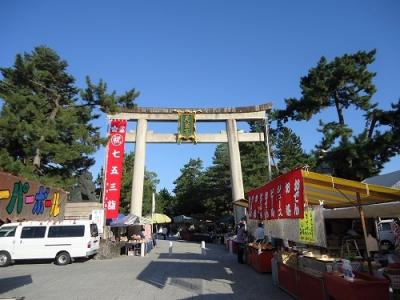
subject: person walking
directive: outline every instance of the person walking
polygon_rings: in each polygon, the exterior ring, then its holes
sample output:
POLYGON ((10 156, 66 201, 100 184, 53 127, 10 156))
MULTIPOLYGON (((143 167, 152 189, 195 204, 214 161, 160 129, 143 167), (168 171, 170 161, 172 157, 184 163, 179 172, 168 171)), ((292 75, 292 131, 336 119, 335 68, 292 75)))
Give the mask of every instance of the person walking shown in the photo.
POLYGON ((162 235, 163 237, 163 228, 161 225, 160 228, 159 227, 157 234, 158 232, 158 237, 159 239, 162 235))
POLYGON ((244 253, 244 249, 246 241, 246 237, 245 226, 243 223, 240 223, 239 226, 237 233, 236 242, 238 245, 238 262, 242 264, 244 263, 243 257, 244 253))

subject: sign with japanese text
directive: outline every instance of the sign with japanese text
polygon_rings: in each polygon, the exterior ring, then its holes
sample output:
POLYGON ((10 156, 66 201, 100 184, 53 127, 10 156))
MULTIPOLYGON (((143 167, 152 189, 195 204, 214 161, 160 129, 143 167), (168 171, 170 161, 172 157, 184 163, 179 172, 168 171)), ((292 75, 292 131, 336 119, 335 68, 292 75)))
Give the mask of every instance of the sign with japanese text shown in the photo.
POLYGON ((315 238, 314 217, 314 211, 312 210, 307 209, 304 213, 304 218, 299 220, 299 232, 300 230, 299 236, 299 240, 306 243, 315 243, 315 238))
POLYGON ((178 111, 178 143, 180 143, 185 140, 190 140, 195 143, 196 143, 196 113, 199 111, 178 111))
POLYGON ((104 191, 104 207, 106 210, 106 218, 109 219, 118 217, 120 196, 121 182, 123 167, 124 149, 126 129, 127 124, 126 120, 111 120, 109 131, 109 140, 107 148, 107 158, 105 170, 104 191))
POLYGON ((263 186, 252 190, 248 192, 249 208, 249 218, 252 219, 263 220, 282 219, 289 218, 293 219, 298 218, 303 218, 304 212, 304 189, 301 169, 296 169, 277 178, 263 186))
POLYGON ((38 182, 32 181, 20 176, 16 176, 0 171, 0 220, 4 222, 10 221, 13 222, 18 222, 26 220, 39 221, 52 220, 56 221, 65 219, 65 208, 68 196, 66 191, 48 186, 38 182))

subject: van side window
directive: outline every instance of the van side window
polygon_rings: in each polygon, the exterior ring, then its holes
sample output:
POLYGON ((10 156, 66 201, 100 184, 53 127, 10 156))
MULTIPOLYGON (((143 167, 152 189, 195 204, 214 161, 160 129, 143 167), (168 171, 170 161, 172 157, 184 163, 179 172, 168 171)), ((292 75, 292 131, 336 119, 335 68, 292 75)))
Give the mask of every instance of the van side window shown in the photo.
POLYGON ((85 226, 83 225, 73 225, 69 226, 50 226, 48 236, 48 238, 54 238, 73 237, 83 237, 84 235, 85 226))
POLYGON ((0 237, 13 237, 15 236, 16 228, 18 227, 14 226, 5 226, 0 228, 0 237))
POLYGON ((45 236, 46 226, 30 226, 26 227, 23 227, 22 230, 21 234, 21 238, 42 238, 45 236))

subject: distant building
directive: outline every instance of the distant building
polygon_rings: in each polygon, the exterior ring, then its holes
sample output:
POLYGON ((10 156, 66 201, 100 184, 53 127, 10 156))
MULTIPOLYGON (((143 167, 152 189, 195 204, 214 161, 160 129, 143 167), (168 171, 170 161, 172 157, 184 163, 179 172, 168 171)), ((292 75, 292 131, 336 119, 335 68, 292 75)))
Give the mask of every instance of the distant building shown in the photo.
POLYGON ((368 178, 363 181, 365 183, 377 185, 399 189, 400 189, 400 170, 393 172, 368 178))

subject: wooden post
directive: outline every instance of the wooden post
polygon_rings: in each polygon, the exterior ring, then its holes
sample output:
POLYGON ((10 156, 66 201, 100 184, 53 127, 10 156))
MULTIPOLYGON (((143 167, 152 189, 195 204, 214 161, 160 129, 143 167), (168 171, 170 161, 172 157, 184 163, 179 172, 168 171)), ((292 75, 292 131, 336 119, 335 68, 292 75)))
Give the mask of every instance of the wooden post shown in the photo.
POLYGON ((358 206, 361 221, 362 225, 364 238, 366 249, 366 256, 368 264, 369 273, 372 275, 373 274, 372 270, 371 259, 369 253, 369 251, 367 241, 367 232, 366 225, 365 221, 363 208, 361 204, 361 200, 360 195, 358 192, 356 193, 358 206))

